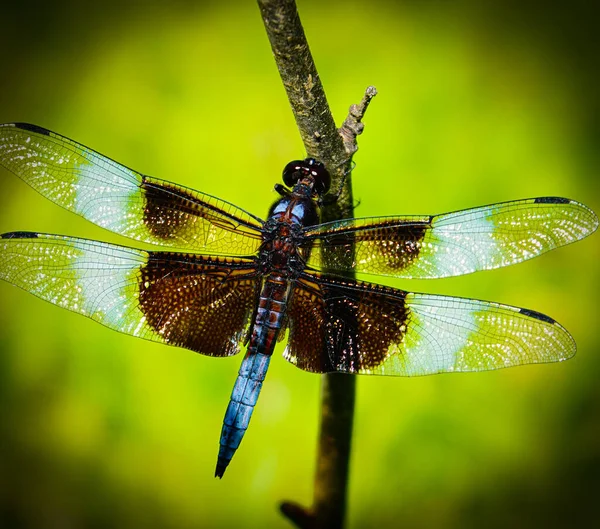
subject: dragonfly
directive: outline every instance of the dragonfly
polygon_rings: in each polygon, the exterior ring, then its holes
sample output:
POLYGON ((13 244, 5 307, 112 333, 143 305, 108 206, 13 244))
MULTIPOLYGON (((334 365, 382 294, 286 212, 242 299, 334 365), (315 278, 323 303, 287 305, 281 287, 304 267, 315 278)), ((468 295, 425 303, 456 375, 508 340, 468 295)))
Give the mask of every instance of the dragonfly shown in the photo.
POLYGON ((570 334, 555 319, 534 310, 472 299, 411 292, 347 277, 349 272, 400 278, 442 278, 513 265, 586 237, 598 228, 598 218, 591 209, 573 200, 557 197, 542 197, 506 202, 437 215, 352 218, 320 224, 319 213, 324 200, 330 196, 331 176, 323 164, 311 158, 289 162, 283 171, 283 184, 276 185, 279 196, 269 210, 266 221, 219 198, 134 171, 82 145, 39 126, 22 123, 0 124, 0 163, 49 200, 103 228, 139 242, 163 246, 160 250, 143 249, 60 235, 14 231, 0 236, 0 278, 60 307, 76 312, 122 333, 216 357, 227 357, 246 350, 223 421, 215 476, 222 477, 246 432, 277 342, 288 336, 283 358, 307 372, 407 376, 490 370, 518 365, 563 361, 575 355, 576 345, 570 334))

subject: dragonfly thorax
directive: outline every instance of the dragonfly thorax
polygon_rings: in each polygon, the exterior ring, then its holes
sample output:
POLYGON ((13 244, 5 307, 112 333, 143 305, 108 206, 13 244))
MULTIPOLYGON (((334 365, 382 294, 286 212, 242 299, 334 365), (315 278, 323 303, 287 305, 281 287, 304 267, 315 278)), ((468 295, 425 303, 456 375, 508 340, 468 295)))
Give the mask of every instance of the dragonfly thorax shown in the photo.
POLYGON ((304 239, 304 227, 316 224, 319 217, 316 202, 306 195, 302 196, 302 192, 296 192, 298 187, 302 188, 302 183, 297 183, 292 193, 278 200, 271 209, 269 217, 264 226, 263 233, 263 241, 259 253, 259 262, 264 273, 274 272, 283 277, 296 277, 304 268, 307 249, 301 248, 301 243, 304 239))

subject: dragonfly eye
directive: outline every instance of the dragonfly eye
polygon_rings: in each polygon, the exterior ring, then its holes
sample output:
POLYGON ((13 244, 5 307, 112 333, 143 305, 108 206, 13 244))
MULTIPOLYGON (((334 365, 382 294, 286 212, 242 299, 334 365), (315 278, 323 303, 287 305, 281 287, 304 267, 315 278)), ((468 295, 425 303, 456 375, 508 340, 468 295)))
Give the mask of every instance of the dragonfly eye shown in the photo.
POLYGON ((312 158, 308 158, 304 160, 296 160, 287 164, 283 171, 283 180, 286 186, 292 187, 301 179, 311 175, 314 181, 314 191, 320 195, 325 193, 330 189, 331 179, 329 173, 322 163, 312 158))
POLYGON ((331 178, 329 173, 325 167, 323 163, 311 158, 309 158, 304 161, 310 167, 310 172, 314 179, 314 189, 319 195, 323 195, 329 191, 331 183, 331 178))
POLYGON ((286 165, 283 171, 283 179, 284 183, 287 187, 292 188, 300 179, 300 178, 306 174, 306 165, 304 161, 300 160, 294 160, 286 165))

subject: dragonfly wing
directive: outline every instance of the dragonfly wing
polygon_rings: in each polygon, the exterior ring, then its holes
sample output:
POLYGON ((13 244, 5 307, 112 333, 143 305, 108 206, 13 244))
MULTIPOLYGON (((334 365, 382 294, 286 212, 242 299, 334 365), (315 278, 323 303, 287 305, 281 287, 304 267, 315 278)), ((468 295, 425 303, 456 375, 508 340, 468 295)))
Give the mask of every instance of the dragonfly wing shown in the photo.
POLYGON ((316 270, 345 271, 409 278, 441 278, 512 265, 540 255, 548 251, 585 238, 598 228, 598 218, 589 208, 573 200, 555 197, 543 197, 502 203, 435 216, 352 219, 323 224, 306 230, 307 244, 314 243, 308 265, 316 270))
POLYGON ((463 298, 413 293, 377 285, 333 278, 316 274, 304 274, 294 287, 288 311, 290 335, 285 358, 304 370, 315 372, 335 372, 406 376, 414 376, 448 372, 484 371, 525 364, 563 361, 574 355, 576 348, 573 339, 563 327, 551 318, 535 311, 494 303, 463 298))
POLYGON ((209 356, 229 356, 239 352, 240 342, 245 338, 258 294, 260 284, 253 259, 208 257, 171 252, 148 252, 127 247, 69 237, 25 232, 3 234, 0 239, 0 278, 58 306, 86 316, 112 329, 131 335, 166 344, 184 347, 209 356))
POLYGON ((0 164, 18 176, 46 198, 106 229, 136 240, 175 248, 233 255, 253 255, 261 243, 262 221, 234 205, 208 195, 162 180, 143 175, 67 138, 37 126, 19 123, 0 125, 0 164))

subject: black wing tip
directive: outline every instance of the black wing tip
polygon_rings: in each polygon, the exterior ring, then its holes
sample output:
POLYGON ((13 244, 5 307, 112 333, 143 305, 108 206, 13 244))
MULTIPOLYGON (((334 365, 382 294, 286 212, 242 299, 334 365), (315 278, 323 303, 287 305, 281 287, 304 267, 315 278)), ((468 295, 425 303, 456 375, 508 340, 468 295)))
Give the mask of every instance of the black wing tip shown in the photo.
POLYGON ((38 238, 38 233, 35 232, 17 231, 15 232, 11 232, 0 234, 0 239, 29 239, 38 238))
POLYGON ((32 124, 20 122, 14 122, 13 126, 20 129, 45 135, 50 135, 50 131, 40 126, 32 124))
POLYGON ((544 204, 564 204, 571 203, 571 200, 563 197, 539 197, 534 200, 535 203, 544 204))
POLYGON ((550 324, 555 324, 556 322, 554 319, 542 313, 533 310, 522 308, 521 307, 520 312, 520 313, 525 315, 539 320, 550 324))

